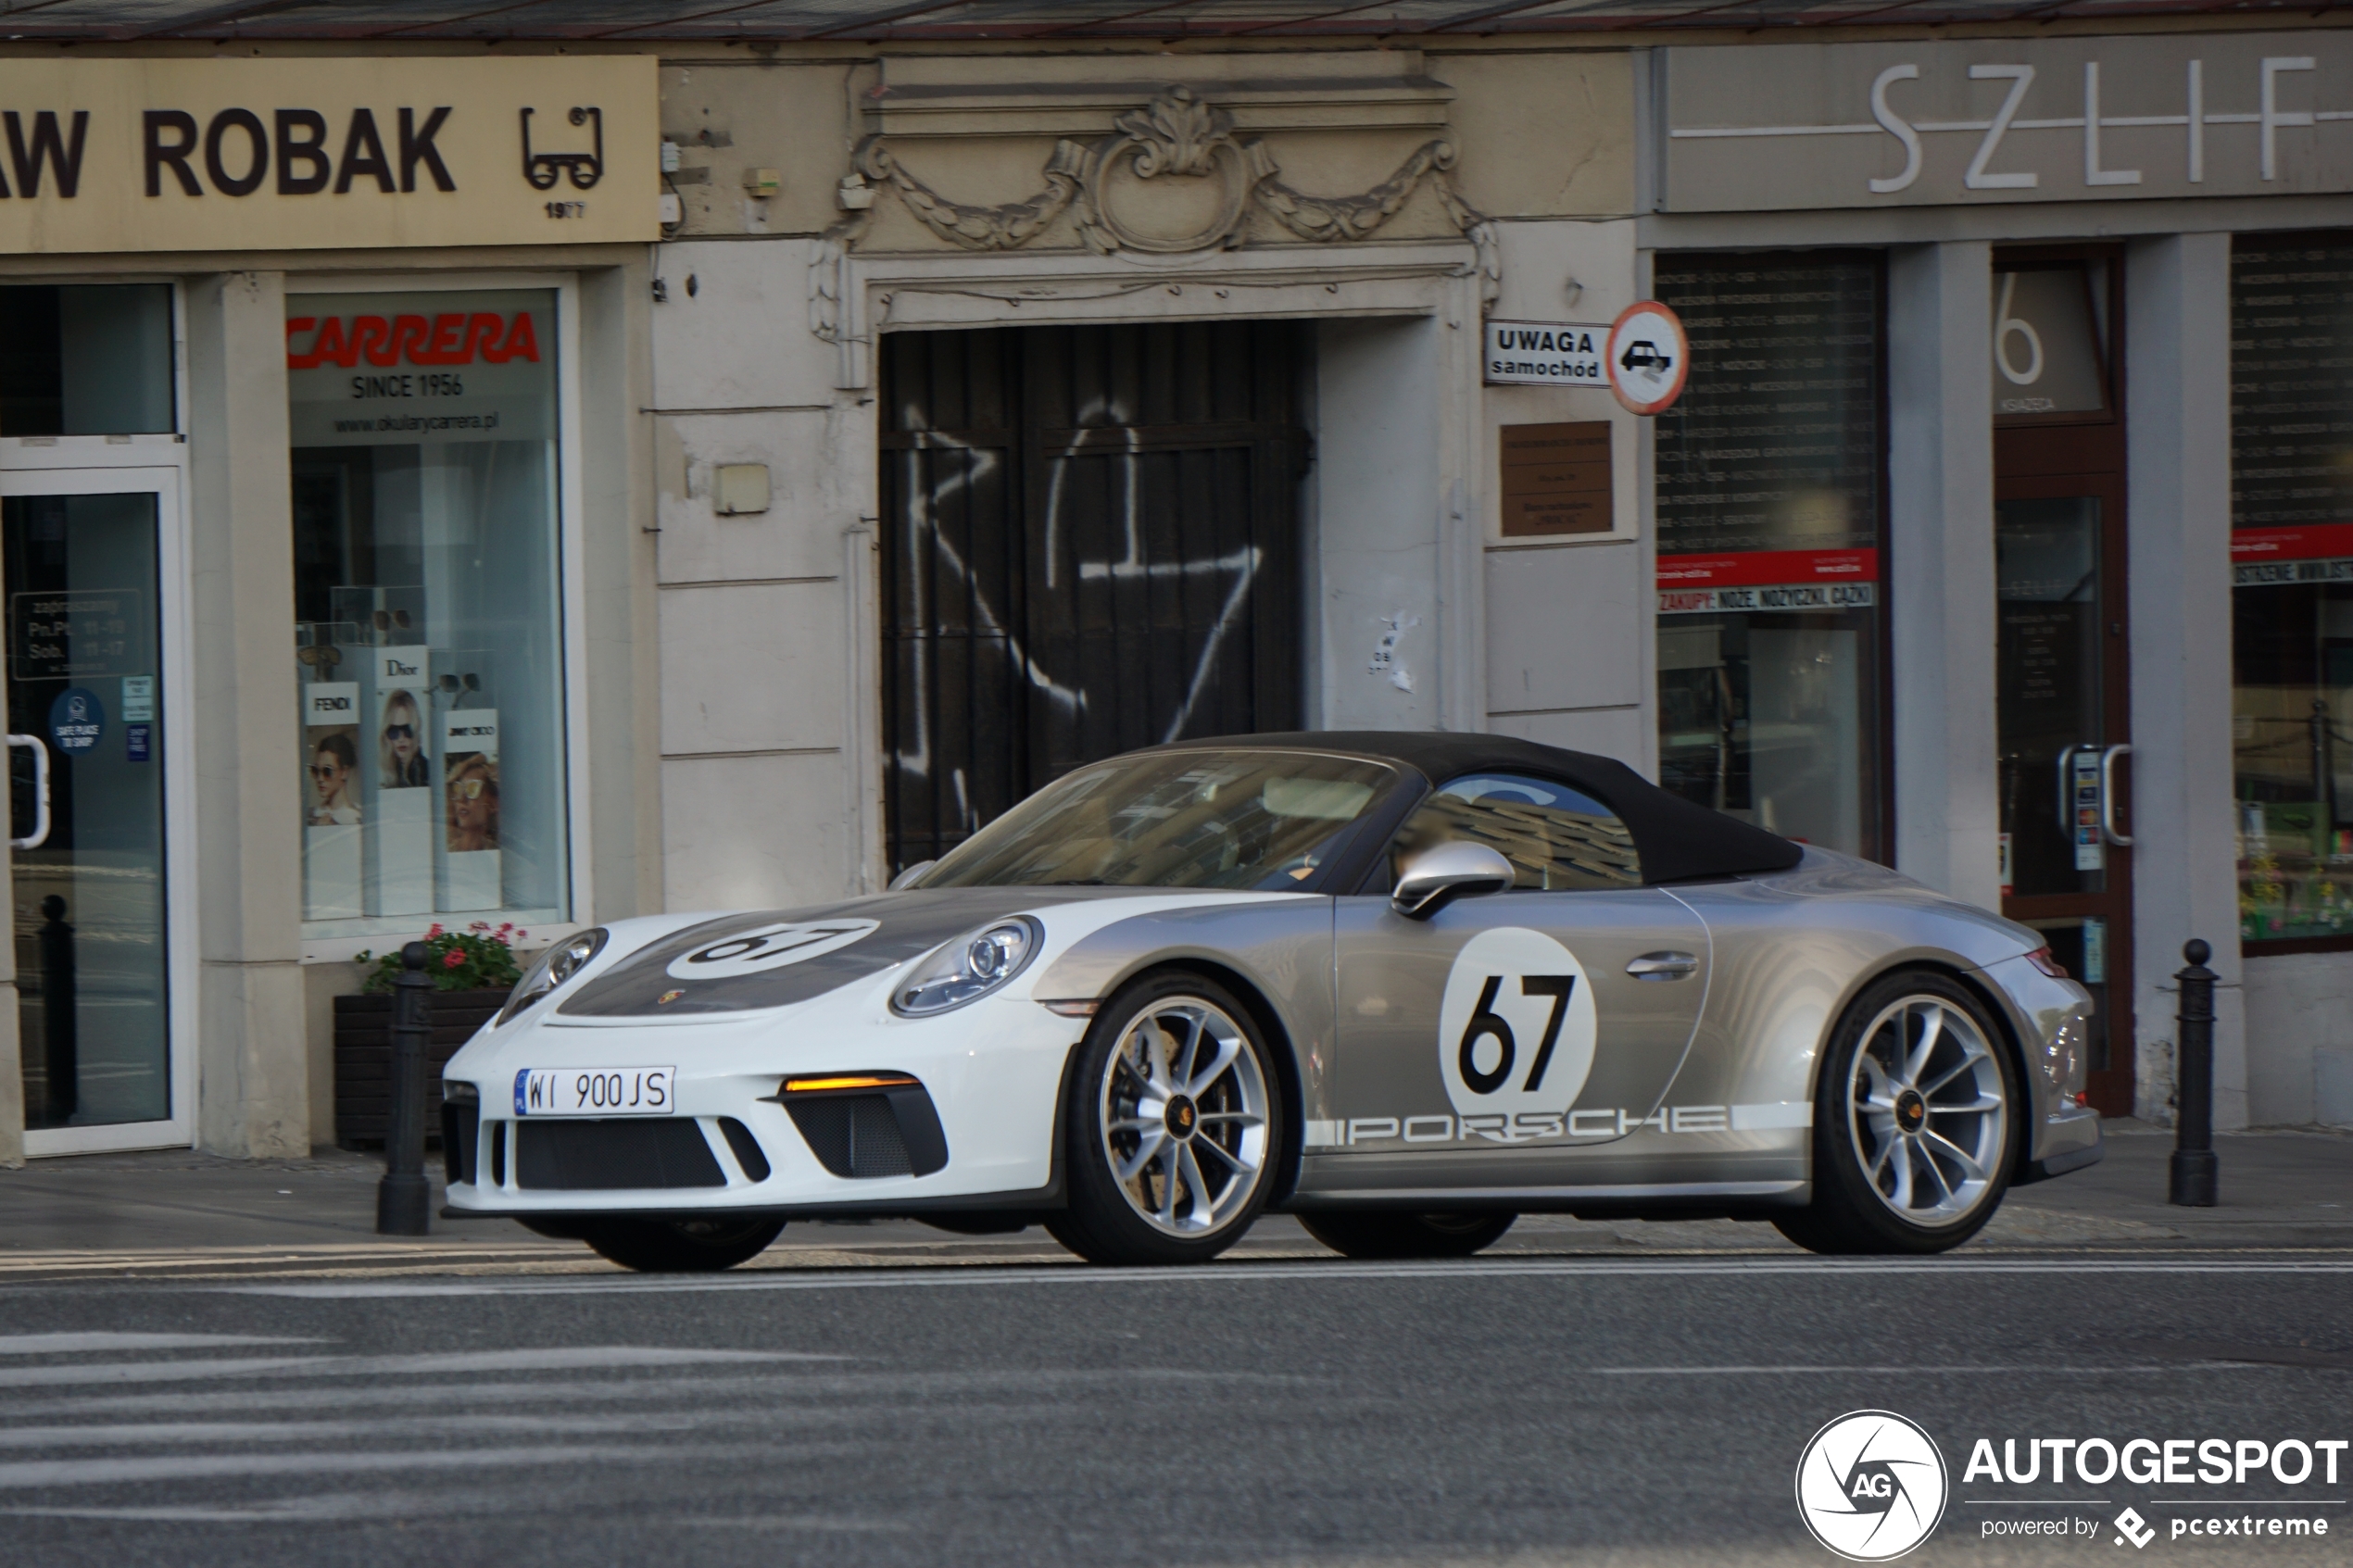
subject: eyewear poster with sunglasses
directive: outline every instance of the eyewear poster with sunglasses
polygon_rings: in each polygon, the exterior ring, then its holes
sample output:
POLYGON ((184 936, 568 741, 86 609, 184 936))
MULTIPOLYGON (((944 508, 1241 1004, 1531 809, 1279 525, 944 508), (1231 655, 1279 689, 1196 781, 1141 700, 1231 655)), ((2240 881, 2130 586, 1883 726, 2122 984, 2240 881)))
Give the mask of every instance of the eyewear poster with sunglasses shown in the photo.
POLYGON ((304 782, 304 880, 306 918, 343 918, 361 913, 363 857, 362 835, 363 813, 359 748, 359 685, 350 682, 313 682, 301 686, 304 782))
POLYGON ((433 840, 435 796, 426 716, 434 710, 423 681, 424 649, 371 649, 372 691, 368 702, 370 758, 375 786, 371 805, 371 873, 370 887, 371 915, 425 914, 433 909, 433 840))
POLYGON ((498 715, 494 709, 456 709, 442 714, 441 755, 443 763, 444 848, 440 909, 452 912, 499 908, 503 898, 499 847, 498 715))

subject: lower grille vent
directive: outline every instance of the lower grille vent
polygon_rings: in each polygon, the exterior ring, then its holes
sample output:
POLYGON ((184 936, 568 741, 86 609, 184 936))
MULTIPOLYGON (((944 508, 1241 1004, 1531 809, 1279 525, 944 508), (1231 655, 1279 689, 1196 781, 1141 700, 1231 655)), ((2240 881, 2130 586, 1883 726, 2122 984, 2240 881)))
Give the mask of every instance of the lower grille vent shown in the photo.
POLYGON ((529 1189, 598 1190, 724 1186, 726 1180, 698 1123, 692 1118, 633 1118, 545 1122, 522 1121, 516 1124, 518 1186, 529 1189))

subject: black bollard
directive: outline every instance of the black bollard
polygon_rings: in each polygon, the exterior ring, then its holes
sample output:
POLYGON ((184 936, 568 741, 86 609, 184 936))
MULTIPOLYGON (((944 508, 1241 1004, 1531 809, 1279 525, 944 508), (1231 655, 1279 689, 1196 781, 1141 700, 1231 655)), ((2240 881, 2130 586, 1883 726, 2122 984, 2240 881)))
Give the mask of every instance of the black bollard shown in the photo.
POLYGON ((430 998, 434 986, 425 971, 429 952, 423 942, 410 942, 402 948, 402 971, 396 981, 390 1029, 391 1051, 390 1110, 386 1140, 387 1171, 378 1188, 377 1234, 421 1236, 429 1234, 430 1187, 423 1171, 425 1068, 430 1031, 430 998))
POLYGON ((2212 1068, 2213 994, 2217 975, 2205 966, 2211 948, 2204 940, 2193 939, 2184 945, 2183 955, 2189 966, 2178 972, 2179 996, 2177 1024, 2177 1148, 2171 1160, 2170 1202, 2175 1206, 2216 1207, 2219 1161, 2212 1148, 2212 1068))

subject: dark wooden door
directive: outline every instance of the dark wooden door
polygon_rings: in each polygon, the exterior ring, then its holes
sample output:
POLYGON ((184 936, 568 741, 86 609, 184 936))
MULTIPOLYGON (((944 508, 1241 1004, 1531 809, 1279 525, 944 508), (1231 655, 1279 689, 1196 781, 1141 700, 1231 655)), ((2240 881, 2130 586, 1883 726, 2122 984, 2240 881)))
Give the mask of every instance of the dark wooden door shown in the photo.
POLYGON ((1997 724, 2005 914, 2043 932, 2056 958, 2094 994, 2089 1100, 2108 1115, 2132 1113, 2134 1084, 2131 699, 2124 415, 2121 406, 2121 268, 2108 246, 1995 255, 1995 540, 1997 593, 1997 724))
POLYGON ((1187 737, 1296 728, 1300 721, 1299 550, 1296 488, 1308 447, 1297 400, 1303 339, 1290 322, 1020 329, 888 334, 881 345, 886 845, 891 871, 942 854, 1021 798, 1070 769, 1122 751, 1187 737))

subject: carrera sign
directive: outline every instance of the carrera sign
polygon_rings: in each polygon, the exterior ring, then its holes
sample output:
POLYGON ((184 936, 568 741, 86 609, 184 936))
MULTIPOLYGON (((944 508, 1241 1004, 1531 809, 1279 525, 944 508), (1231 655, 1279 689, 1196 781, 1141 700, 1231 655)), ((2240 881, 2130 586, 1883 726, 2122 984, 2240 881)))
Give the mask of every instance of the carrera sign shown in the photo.
POLYGON ((0 254, 502 245, 652 240, 659 235, 657 84, 651 57, 536 56, 508 60, 376 56, 364 59, 0 59, 0 254))

